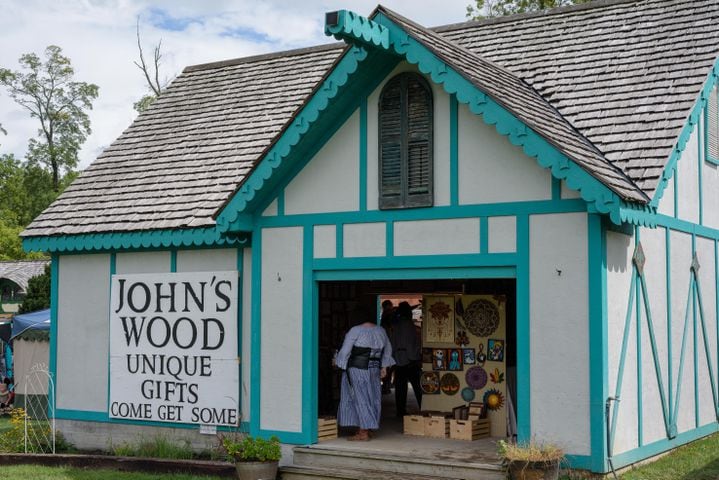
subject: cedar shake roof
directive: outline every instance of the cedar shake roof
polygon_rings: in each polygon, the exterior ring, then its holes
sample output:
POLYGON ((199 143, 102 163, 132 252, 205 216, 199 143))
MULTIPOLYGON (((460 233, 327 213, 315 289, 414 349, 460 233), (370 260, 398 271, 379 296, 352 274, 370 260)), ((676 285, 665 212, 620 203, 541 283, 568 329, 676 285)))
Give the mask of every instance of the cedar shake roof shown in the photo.
POLYGON ((17 260, 15 261, 0 261, 0 279, 8 279, 15 283, 24 291, 27 289, 28 281, 35 276, 43 274, 45 268, 50 262, 47 260, 17 260))
MULTIPOLYGON (((427 30, 381 7, 380 11, 399 24, 469 80, 482 89, 622 198, 644 203, 653 194, 669 156, 719 52, 719 3, 715 0, 602 0, 592 3, 540 13, 464 23, 427 30)), ((138 118, 70 187, 23 232, 23 236, 37 236, 214 226, 214 217, 335 62, 346 45, 336 44, 186 68, 152 107, 138 118)))

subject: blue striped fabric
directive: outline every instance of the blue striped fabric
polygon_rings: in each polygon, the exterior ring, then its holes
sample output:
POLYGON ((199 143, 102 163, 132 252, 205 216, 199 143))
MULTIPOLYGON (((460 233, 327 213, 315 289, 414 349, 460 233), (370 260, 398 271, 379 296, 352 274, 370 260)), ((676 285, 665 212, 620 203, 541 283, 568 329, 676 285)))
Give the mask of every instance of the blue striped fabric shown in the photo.
POLYGON ((338 421, 340 426, 356 426, 362 429, 378 429, 381 415, 381 393, 380 362, 372 361, 368 370, 350 368, 343 372, 341 388, 341 397, 338 412, 338 421), (348 379, 348 374, 351 380, 351 385, 348 379))

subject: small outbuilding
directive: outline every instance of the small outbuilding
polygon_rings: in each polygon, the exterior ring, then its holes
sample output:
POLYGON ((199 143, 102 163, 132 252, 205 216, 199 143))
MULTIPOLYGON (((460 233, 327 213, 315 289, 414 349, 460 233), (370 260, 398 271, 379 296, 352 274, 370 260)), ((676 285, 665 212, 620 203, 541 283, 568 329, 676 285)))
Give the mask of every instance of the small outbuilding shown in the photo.
POLYGON ((636 462, 718 431, 719 247, 719 4, 714 0, 603 0, 547 12, 427 28, 381 6, 367 17, 343 10, 326 14, 325 31, 341 43, 189 67, 23 234, 25 248, 52 254, 52 327, 49 363, 56 380, 57 426, 80 447, 104 448, 110 439, 170 430, 200 439, 200 427, 240 425, 254 435, 277 435, 285 444, 313 444, 318 440, 318 416, 334 409, 336 384, 327 368, 353 306, 382 298, 423 298, 424 402, 451 408, 473 398, 491 409, 493 434, 555 441, 566 449, 571 467, 599 472, 636 462))

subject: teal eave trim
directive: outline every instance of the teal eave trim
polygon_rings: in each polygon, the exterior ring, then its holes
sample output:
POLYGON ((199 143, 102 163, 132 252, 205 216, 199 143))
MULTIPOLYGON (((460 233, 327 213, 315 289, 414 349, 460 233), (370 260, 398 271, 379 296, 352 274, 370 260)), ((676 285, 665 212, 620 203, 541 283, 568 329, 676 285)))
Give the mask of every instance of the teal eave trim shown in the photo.
POLYGON ((485 123, 493 125, 499 134, 506 136, 513 145, 522 147, 525 154, 531 158, 535 158, 541 167, 550 169, 552 176, 560 180, 564 180, 569 188, 579 191, 582 199, 593 205, 599 213, 608 214, 614 223, 621 224, 620 209, 623 203, 618 195, 571 160, 550 143, 469 81, 395 23, 380 12, 370 20, 342 9, 337 15, 335 23, 327 25, 326 32, 359 48, 382 49, 403 57, 411 64, 416 64, 421 72, 430 75, 432 81, 442 86, 448 94, 455 95, 458 102, 467 105, 472 113, 481 116, 485 123))
MULTIPOLYGON (((658 207, 660 200, 669 181, 675 175, 677 163, 686 147, 694 128, 698 125, 708 100, 712 88, 716 85, 719 78, 719 59, 717 59, 709 73, 702 89, 693 107, 672 151, 669 160, 666 165, 656 189, 652 200, 649 205, 654 208, 658 207)), ((676 186, 675 184, 675 196, 677 195, 676 186)))
POLYGON ((153 230, 130 232, 116 232, 70 235, 35 237, 29 237, 23 238, 23 248, 27 251, 42 251, 54 253, 68 253, 75 252, 152 249, 187 247, 217 247, 244 246, 248 241, 249 236, 245 234, 225 235, 214 227, 207 228, 153 230))
POLYGON ((374 89, 399 61, 399 57, 374 49, 369 51, 362 47, 350 47, 345 52, 272 146, 218 214, 216 220, 220 232, 236 231, 242 227, 241 219, 251 208, 258 208, 273 190, 291 177, 294 164, 302 161, 306 163, 322 144, 329 139, 327 132, 333 133, 362 104, 362 100, 374 89), (359 68, 365 64, 368 68, 359 68))

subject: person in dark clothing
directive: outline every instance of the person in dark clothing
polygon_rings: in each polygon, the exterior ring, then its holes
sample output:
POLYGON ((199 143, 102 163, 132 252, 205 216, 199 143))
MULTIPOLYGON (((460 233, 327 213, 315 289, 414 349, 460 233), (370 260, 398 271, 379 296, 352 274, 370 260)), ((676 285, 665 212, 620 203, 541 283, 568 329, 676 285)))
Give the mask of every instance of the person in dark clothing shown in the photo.
POLYGON ((403 417, 406 413, 408 382, 412 384, 414 394, 418 404, 421 408, 422 393, 420 384, 421 368, 421 343, 412 318, 412 310, 408 302, 401 302, 397 309, 397 320, 394 326, 390 337, 392 344, 393 355, 396 363, 394 374, 395 386, 396 416, 403 417))
MULTIPOLYGON (((389 338, 391 338, 392 330, 395 323, 396 315, 394 306, 391 300, 388 299, 383 301, 381 305, 382 309, 380 320, 380 324, 385 330, 389 338)), ((382 394, 390 394, 391 390, 392 380, 394 371, 394 367, 388 367, 387 374, 382 380, 382 394)))

